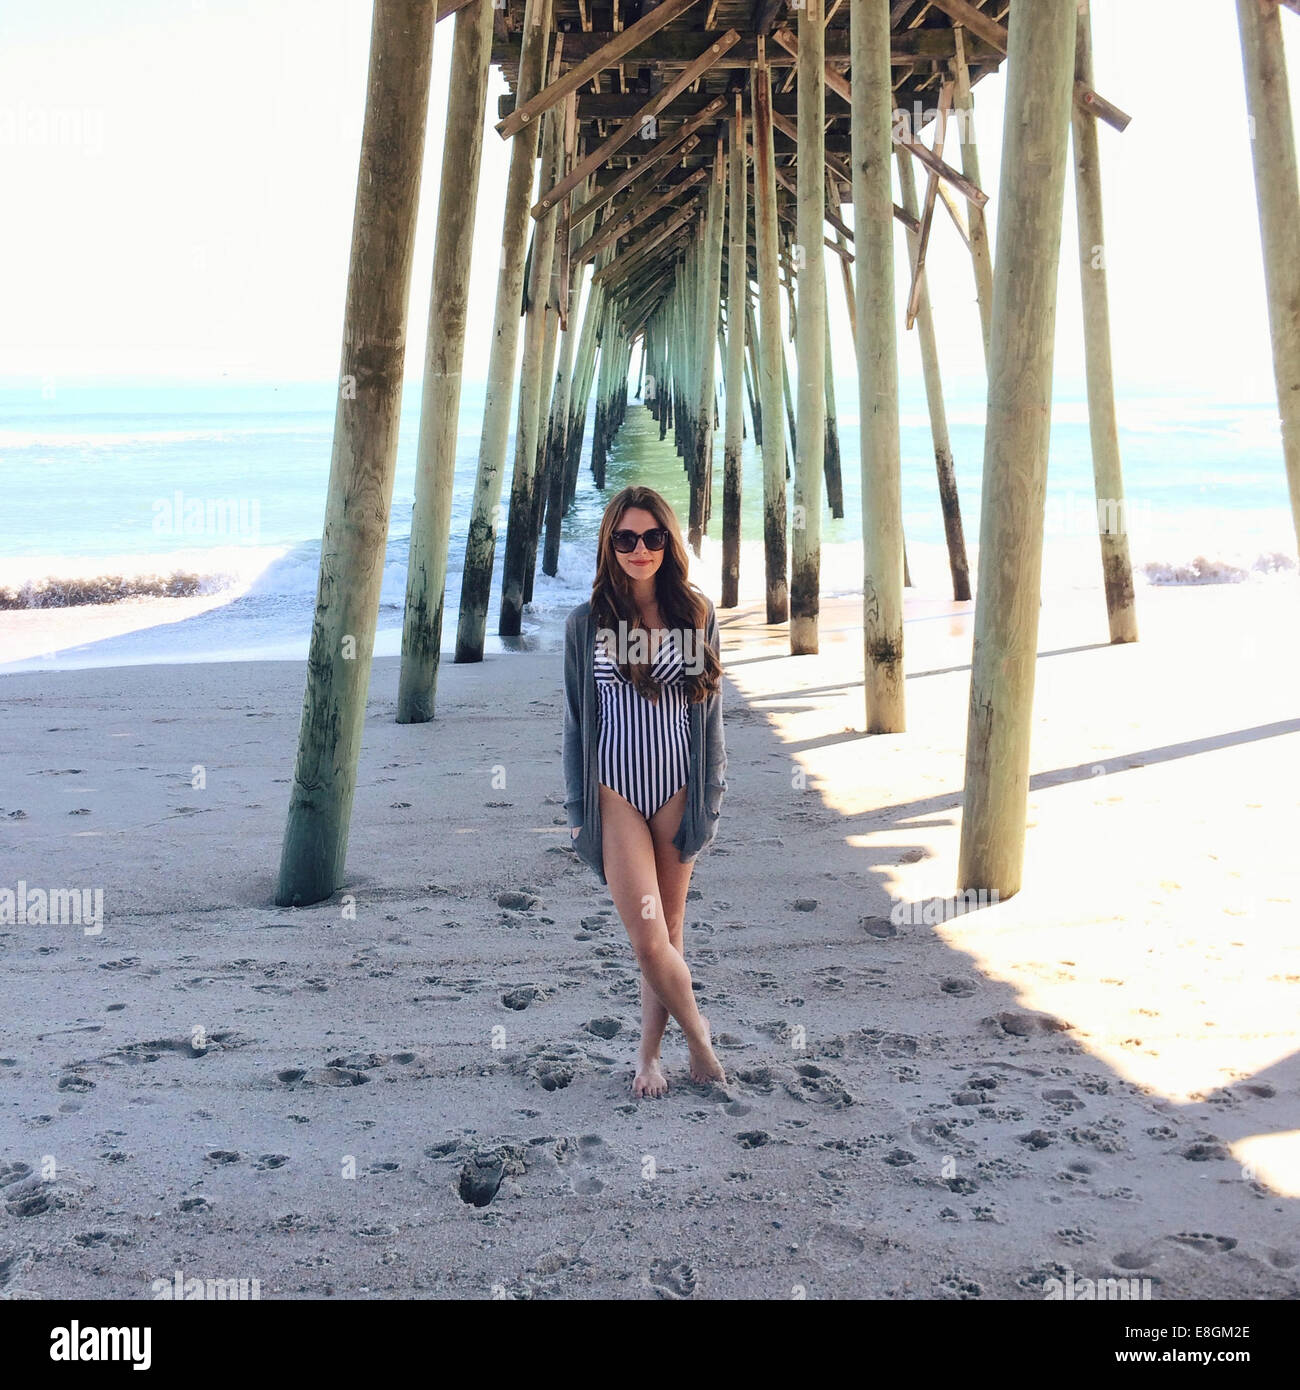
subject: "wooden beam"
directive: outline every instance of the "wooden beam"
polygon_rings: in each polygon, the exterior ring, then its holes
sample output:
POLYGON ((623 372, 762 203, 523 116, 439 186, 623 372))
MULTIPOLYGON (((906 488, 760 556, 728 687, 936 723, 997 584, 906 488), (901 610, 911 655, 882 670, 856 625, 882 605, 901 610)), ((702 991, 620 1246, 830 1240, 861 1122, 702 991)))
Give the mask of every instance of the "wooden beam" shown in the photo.
POLYGON ((956 202, 945 186, 940 182, 937 187, 937 192, 939 199, 945 207, 963 243, 969 252, 971 245, 969 232, 961 212, 956 202))
POLYGON ((438 0, 438 5, 435 22, 439 22, 464 8, 474 0, 438 0))
MULTIPOLYGON (((911 331, 918 311, 921 287, 923 282, 928 245, 939 182, 938 176, 932 170, 928 177, 921 215, 921 225, 914 259, 912 280, 906 311, 906 328, 911 331)), ((947 132, 947 116, 951 106, 953 83, 949 81, 942 84, 934 138, 934 154, 942 162, 947 132)))
MULTIPOLYGON (((948 62, 954 53, 953 30, 945 28, 924 28, 892 35, 891 63, 894 68, 910 68, 932 62, 948 62)), ((725 31, 711 30, 668 29, 659 33, 644 55, 644 62, 663 68, 690 61, 702 42, 712 41, 725 31)), ((575 65, 596 54, 616 36, 611 30, 568 33, 566 43, 566 64, 575 65)), ((972 35, 966 38, 969 62, 985 66, 995 66, 1003 59, 1000 51, 972 35)), ((757 39, 753 29, 743 32, 742 45, 730 54, 723 67, 742 68, 755 61, 757 39)), ((846 30, 836 28, 826 32, 826 52, 829 61, 848 63, 849 49, 846 30)), ((493 47, 494 64, 516 64, 521 46, 517 32, 493 47)), ((783 70, 794 66, 793 57, 767 50, 768 67, 783 70)))
MULTIPOLYGON (((851 241, 854 239, 853 229, 848 226, 839 215, 827 205, 825 212, 825 221, 851 241)), ((785 170, 778 167, 775 171, 778 182, 797 197, 797 183, 785 170)), ((842 255, 846 254, 838 245, 827 239, 825 244, 831 249, 842 255)), ((854 258, 847 256, 850 262, 854 258)))
MULTIPOLYGON (((959 189, 968 200, 975 202, 982 207, 988 202, 988 196, 956 170, 939 159, 924 145, 912 138, 896 134, 896 139, 932 171, 959 189)), ((833 90, 852 106, 850 82, 828 63, 825 75, 826 86, 833 90)), ((774 41, 790 52, 797 52, 797 46, 793 37, 788 31, 780 30, 773 35, 774 41)))
POLYGON ((755 0, 751 18, 751 27, 756 35, 763 36, 770 34, 772 25, 781 6, 782 0, 755 0))
POLYGON ((1006 28, 967 0, 930 0, 934 7, 944 12, 957 25, 961 25, 1004 55, 1007 53, 1008 33, 1006 28))
MULTIPOLYGON (((986 364, 990 355, 993 287, 992 257, 984 211, 978 204, 969 203, 969 239, 986 364)), ((963 122, 959 129, 963 173, 977 185, 982 183, 977 143, 974 126, 974 105, 964 41, 964 31, 959 27, 954 29, 956 51, 951 70, 954 78, 954 108, 963 112, 963 122)))
MULTIPOLYGON (((990 46, 1005 55, 1007 51, 1008 33, 1006 27, 966 0, 929 0, 933 5, 948 15, 956 26, 961 26, 990 46)), ((1132 119, 1116 106, 1083 84, 1076 84, 1075 99, 1082 109, 1099 118, 1122 132, 1132 119)))
POLYGON ((532 210, 533 218, 538 218, 582 181, 587 175, 600 167, 612 154, 641 130, 648 119, 652 118, 688 86, 701 73, 708 70, 722 54, 740 40, 736 30, 729 30, 706 49, 672 84, 653 96, 633 117, 623 123, 591 154, 544 194, 532 210))
MULTIPOLYGON (((824 153, 824 159, 828 170, 832 171, 843 181, 852 185, 852 175, 848 164, 832 153, 824 153)), ((785 116, 773 111, 772 120, 774 126, 798 145, 798 133, 796 123, 785 116)), ((911 231, 919 230, 919 221, 898 205, 893 204, 893 217, 911 231)), ((840 228, 852 239, 852 231, 841 223, 840 228)), ((786 187, 791 187, 790 183, 783 181, 786 187)))
POLYGON ((581 265, 593 258, 595 253, 611 242, 624 237, 667 205, 678 200, 682 194, 701 182, 707 177, 707 169, 699 168, 655 198, 645 202, 632 198, 633 209, 597 232, 573 254, 574 264, 581 265))
POLYGON ((645 156, 608 183, 597 187, 575 215, 575 220, 583 220, 625 188, 645 176, 669 156, 679 157, 698 144, 699 137, 695 133, 696 129, 725 108, 721 97, 715 99, 695 117, 670 135, 665 137, 645 156))
POLYGON ((663 224, 650 232, 647 236, 626 250, 593 275, 592 283, 604 283, 613 279, 616 272, 627 273, 628 269, 661 243, 674 232, 697 215, 699 208, 693 200, 663 224))
POLYGON ((1075 82, 1075 102, 1078 107, 1104 121, 1118 131, 1123 132, 1131 122, 1131 117, 1098 94, 1087 83, 1075 82))
POLYGON ((697 0, 663 0, 628 29, 614 33, 599 50, 549 84, 495 127, 503 138, 512 137, 528 124, 601 71, 617 64, 619 60, 659 30, 685 12, 697 0))

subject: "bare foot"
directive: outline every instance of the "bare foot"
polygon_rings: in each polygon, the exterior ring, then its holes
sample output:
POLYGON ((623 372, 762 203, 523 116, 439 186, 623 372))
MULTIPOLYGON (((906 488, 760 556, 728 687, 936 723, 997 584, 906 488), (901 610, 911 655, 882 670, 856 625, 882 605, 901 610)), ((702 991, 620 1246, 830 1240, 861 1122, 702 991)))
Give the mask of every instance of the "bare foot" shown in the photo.
POLYGON ((663 1096, 668 1091, 668 1082, 658 1057, 647 1059, 639 1057, 635 1076, 632 1085, 633 1094, 638 1098, 657 1098, 663 1096))
POLYGON ((704 1039, 701 1047, 690 1046, 690 1075, 696 1082, 715 1081, 726 1085, 726 1077, 723 1069, 711 1046, 711 1030, 708 1020, 701 1016, 704 1032, 704 1039))

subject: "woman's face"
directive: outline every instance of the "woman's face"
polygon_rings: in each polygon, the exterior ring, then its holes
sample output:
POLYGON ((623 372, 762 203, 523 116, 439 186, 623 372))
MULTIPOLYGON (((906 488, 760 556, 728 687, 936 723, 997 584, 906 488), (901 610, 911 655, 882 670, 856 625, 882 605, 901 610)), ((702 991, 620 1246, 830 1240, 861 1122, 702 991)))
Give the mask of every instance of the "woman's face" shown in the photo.
MULTIPOLYGON (((615 549, 614 556, 625 572, 634 582, 654 578, 662 564, 666 550, 651 551, 647 549, 644 540, 639 540, 634 551, 626 554, 615 549)), ((629 507, 623 513, 613 530, 628 530, 640 534, 659 527, 660 523, 652 512, 638 507, 629 507)))

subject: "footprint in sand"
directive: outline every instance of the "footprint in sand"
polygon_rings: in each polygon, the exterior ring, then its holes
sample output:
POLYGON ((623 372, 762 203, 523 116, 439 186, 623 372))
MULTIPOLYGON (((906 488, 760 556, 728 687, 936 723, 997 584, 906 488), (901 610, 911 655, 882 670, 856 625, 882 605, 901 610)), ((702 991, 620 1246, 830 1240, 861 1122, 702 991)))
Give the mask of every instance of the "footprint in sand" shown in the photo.
POLYGON ((1221 1160, 1226 1160, 1229 1156, 1227 1149, 1221 1144, 1216 1142, 1202 1141, 1190 1145, 1182 1151, 1182 1156, 1189 1161, 1203 1162, 1221 1160))
POLYGON ((8 1162, 0 1161, 0 1190, 6 1187, 30 1177, 33 1171, 31 1165, 20 1161, 8 1162))
POLYGON ((658 1297, 671 1300, 683 1300, 691 1297, 698 1289, 698 1276, 693 1266, 683 1259, 659 1259, 652 1267, 645 1281, 658 1297))
POLYGON ((1206 1254, 1225 1253, 1236 1248, 1238 1241, 1234 1238, 1219 1236, 1207 1233, 1180 1233, 1167 1238, 1177 1243, 1206 1254))
POLYGON ((608 1017, 603 1017, 591 1020, 582 1025, 584 1030, 604 1040, 611 1040, 618 1035, 622 1028, 620 1020, 608 1017))
POLYGON ((848 1225, 826 1221, 818 1225, 809 1236, 806 1246, 806 1253, 825 1269, 834 1270, 848 1268, 860 1259, 867 1247, 867 1243, 862 1234, 848 1225))
POLYGON ((802 1063, 794 1067, 796 1080, 783 1083, 786 1092, 797 1099, 826 1105, 838 1109, 852 1105, 854 1101, 837 1076, 813 1063, 802 1063))
POLYGON ((575 1079, 583 1065, 584 1057, 580 1050, 572 1044, 556 1042, 549 1044, 540 1044, 530 1049, 523 1059, 513 1065, 512 1070, 535 1081, 544 1090, 550 1092, 567 1088, 575 1079))
POLYGON ((935 1283, 936 1297, 960 1300, 971 1300, 980 1298, 983 1294, 982 1286, 976 1281, 960 1274, 952 1274, 935 1283))
POLYGON ((571 1190, 577 1195, 595 1195, 604 1189, 605 1183, 596 1173, 587 1170, 606 1166, 616 1162, 616 1156, 600 1134, 587 1134, 577 1137, 567 1136, 556 1141, 553 1151, 558 1164, 564 1166, 575 1164, 576 1170, 570 1179, 571 1190))
POLYGON ((1124 1251, 1111 1257, 1111 1263, 1118 1268, 1128 1270, 1140 1270, 1150 1267, 1154 1260, 1154 1253, 1152 1249, 1124 1251))
POLYGON ((495 1199, 505 1176, 521 1176, 527 1172, 526 1151, 522 1145, 503 1144, 489 1148, 479 1148, 472 1152, 462 1167, 458 1179, 457 1190, 462 1202, 477 1207, 487 1206, 495 1199))
POLYGON ((527 1009, 534 1003, 544 1001, 552 992, 543 987, 533 984, 526 984, 513 988, 501 996, 501 1003, 510 1010, 521 1011, 527 1009))
POLYGON ((997 1037, 1009 1037, 1026 1038, 1068 1030, 1069 1024, 1049 1015, 1033 1014, 1022 1011, 1003 1011, 981 1020, 980 1027, 985 1033, 997 1037))
POLYGON ((899 934, 898 929, 887 917, 869 916, 861 919, 861 925, 865 933, 872 938, 886 940, 896 938, 899 934))

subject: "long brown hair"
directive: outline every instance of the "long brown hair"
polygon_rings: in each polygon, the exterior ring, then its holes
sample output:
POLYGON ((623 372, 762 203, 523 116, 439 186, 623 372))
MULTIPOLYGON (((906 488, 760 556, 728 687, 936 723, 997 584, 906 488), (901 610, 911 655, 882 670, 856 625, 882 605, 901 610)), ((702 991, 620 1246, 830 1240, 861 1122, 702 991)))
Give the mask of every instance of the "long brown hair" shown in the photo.
MULTIPOLYGON (((633 630, 642 629, 632 591, 632 581, 617 560, 611 539, 627 509, 638 508, 650 512, 667 537, 661 564, 655 576, 656 600, 665 626, 678 633, 694 633, 697 672, 685 671, 682 682, 690 702, 704 701, 720 689, 722 668, 719 659, 706 640, 708 598, 687 576, 688 558, 675 514, 670 504, 654 489, 636 485, 623 488, 608 503, 599 528, 597 569, 591 596, 591 611, 596 629, 618 630, 621 622, 630 639, 633 630)), ((620 671, 651 703, 658 703, 660 685, 647 662, 629 660, 617 664, 620 671)))

